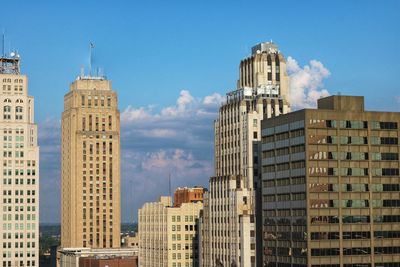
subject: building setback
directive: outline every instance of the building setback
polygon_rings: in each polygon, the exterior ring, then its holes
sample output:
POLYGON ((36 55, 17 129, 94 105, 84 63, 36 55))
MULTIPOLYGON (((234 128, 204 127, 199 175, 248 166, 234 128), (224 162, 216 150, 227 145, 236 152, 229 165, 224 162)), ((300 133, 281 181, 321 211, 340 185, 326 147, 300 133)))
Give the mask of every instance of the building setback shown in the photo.
POLYGON ((218 119, 214 121, 214 130, 215 176, 209 179, 209 190, 204 196, 204 209, 201 220, 201 266, 210 267, 216 265, 250 267, 262 261, 260 252, 256 260, 256 248, 262 252, 262 240, 256 242, 257 233, 262 234, 262 228, 257 228, 256 220, 261 220, 261 213, 255 212, 262 209, 256 204, 259 197, 261 166, 258 158, 261 142, 261 120, 290 112, 290 106, 288 102, 288 77, 286 71, 285 57, 278 51, 278 47, 273 42, 259 43, 252 48, 252 54, 241 61, 239 69, 239 79, 237 83, 237 89, 227 94, 226 102, 220 107, 218 119))
POLYGON ((364 97, 332 96, 318 100, 318 109, 306 109, 266 120, 262 122, 262 170, 264 261, 265 266, 296 267, 306 266, 317 267, 374 267, 388 267, 399 266, 400 258, 400 223, 399 130, 400 112, 376 112, 364 111, 364 97))
POLYGON ((198 240, 198 220, 200 212, 203 206, 202 202, 190 203, 183 203, 178 207, 172 207, 171 197, 161 196, 159 202, 145 203, 138 212, 139 236, 139 266, 144 267, 199 267, 198 250, 199 245, 198 240))
POLYGON ((37 143, 37 126, 34 121, 34 98, 28 95, 28 77, 20 73, 20 58, 18 54, 12 52, 10 56, 4 55, 0 58, 0 109, 2 113, 0 117, 0 145, 2 149, 2 162, 0 166, 2 177, 0 184, 0 193, 2 201, 0 212, 0 263, 3 267, 32 266, 38 266, 39 252, 39 150, 37 143))
POLYGON ((64 96, 64 111, 62 115, 62 152, 61 231, 61 247, 66 248, 115 248, 120 246, 120 114, 118 109, 117 96, 116 92, 112 90, 111 82, 102 77, 80 76, 70 85, 70 91, 64 96))

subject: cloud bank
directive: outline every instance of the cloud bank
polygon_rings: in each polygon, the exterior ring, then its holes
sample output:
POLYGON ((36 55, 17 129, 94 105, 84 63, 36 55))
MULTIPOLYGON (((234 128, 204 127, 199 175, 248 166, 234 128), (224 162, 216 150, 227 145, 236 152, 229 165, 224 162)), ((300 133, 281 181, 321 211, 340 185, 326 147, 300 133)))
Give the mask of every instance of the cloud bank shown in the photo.
POLYGON ((290 102, 292 106, 292 110, 295 110, 303 108, 315 107, 318 99, 324 97, 331 95, 325 87, 324 88, 323 80, 330 76, 330 72, 321 62, 316 60, 312 60, 306 65, 301 68, 298 63, 295 59, 289 56, 287 60, 287 70, 289 77, 289 82, 290 102))

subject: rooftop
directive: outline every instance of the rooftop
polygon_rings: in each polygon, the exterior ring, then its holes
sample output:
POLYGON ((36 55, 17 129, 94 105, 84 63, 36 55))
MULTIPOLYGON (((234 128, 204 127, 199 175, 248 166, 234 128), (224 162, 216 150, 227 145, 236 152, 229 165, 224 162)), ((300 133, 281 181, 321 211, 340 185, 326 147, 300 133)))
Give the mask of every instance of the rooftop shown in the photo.
POLYGON ((359 111, 364 111, 364 97, 362 96, 350 96, 336 95, 335 95, 323 98, 317 100, 318 105, 318 109, 338 110, 359 111))
POLYGON ((11 52, 10 55, 3 54, 0 58, 0 74, 14 74, 19 75, 20 73, 20 56, 19 54, 15 52, 11 52))
POLYGON ((274 42, 273 44, 272 40, 269 42, 265 42, 259 43, 252 47, 252 54, 255 54, 263 52, 272 53, 279 53, 278 47, 274 42))

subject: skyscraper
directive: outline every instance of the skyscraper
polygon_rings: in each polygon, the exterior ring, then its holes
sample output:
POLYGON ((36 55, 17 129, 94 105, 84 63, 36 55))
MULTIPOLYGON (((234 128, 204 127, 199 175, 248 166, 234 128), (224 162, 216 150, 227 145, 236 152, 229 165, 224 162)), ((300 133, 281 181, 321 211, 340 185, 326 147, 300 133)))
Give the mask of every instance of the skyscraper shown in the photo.
POLYGON ((112 90, 111 82, 103 77, 80 76, 70 85, 70 91, 64 96, 64 111, 62 115, 62 175, 61 244, 62 248, 75 247, 104 248, 114 248, 120 246, 120 114, 118 108, 116 92, 112 90))
POLYGON ((20 58, 18 54, 12 52, 9 56, 3 55, 0 59, 0 109, 3 113, 0 117, 2 157, 2 162, 0 169, 2 180, 0 184, 0 192, 2 200, 2 207, 0 211, 0 260, 3 267, 28 266, 38 266, 39 216, 39 148, 37 144, 37 126, 34 122, 34 98, 28 95, 28 83, 27 76, 20 73, 20 58))
POLYGON ((400 266, 400 209, 399 138, 400 112, 374 112, 364 111, 364 97, 340 96, 332 96, 318 100, 318 109, 305 109, 262 121, 262 158, 264 245, 264 265, 270 267, 341 267, 391 267, 400 266))
POLYGON ((226 103, 221 106, 219 112, 219 118, 214 122, 215 138, 215 177, 210 178, 209 189, 204 198, 204 209, 201 221, 201 266, 209 267, 218 265, 247 267, 256 266, 256 246, 261 249, 261 241, 256 244, 256 231, 261 233, 261 228, 257 231, 256 222, 256 209, 261 210, 261 208, 256 206, 256 197, 261 194, 256 193, 259 188, 260 162, 258 156, 260 150, 261 132, 261 120, 289 112, 290 108, 288 101, 288 77, 286 71, 285 57, 278 51, 278 47, 272 41, 258 44, 252 48, 252 54, 240 62, 239 77, 236 90, 227 93, 226 103))

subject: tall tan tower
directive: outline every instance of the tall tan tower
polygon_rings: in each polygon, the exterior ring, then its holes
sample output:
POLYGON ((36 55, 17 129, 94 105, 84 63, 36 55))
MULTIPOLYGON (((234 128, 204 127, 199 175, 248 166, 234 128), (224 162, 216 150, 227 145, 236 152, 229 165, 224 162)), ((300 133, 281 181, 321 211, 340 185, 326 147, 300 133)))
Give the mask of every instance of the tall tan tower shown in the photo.
POLYGON ((28 95, 28 77, 20 73, 19 55, 12 53, 8 56, 4 54, 0 58, 0 109, 1 113, 0 118, 0 141, 2 160, 0 167, 0 172, 2 176, 0 184, 0 194, 2 201, 0 212, 0 245, 0 264, 7 267, 28 266, 39 266, 39 191, 39 148, 37 144, 37 126, 34 121, 34 98, 28 95))
POLYGON ((120 246, 120 114, 118 108, 116 92, 112 90, 111 82, 102 77, 81 76, 70 85, 70 91, 64 96, 64 111, 62 115, 62 172, 61 247, 66 248, 88 247, 93 248, 114 248, 120 246))

